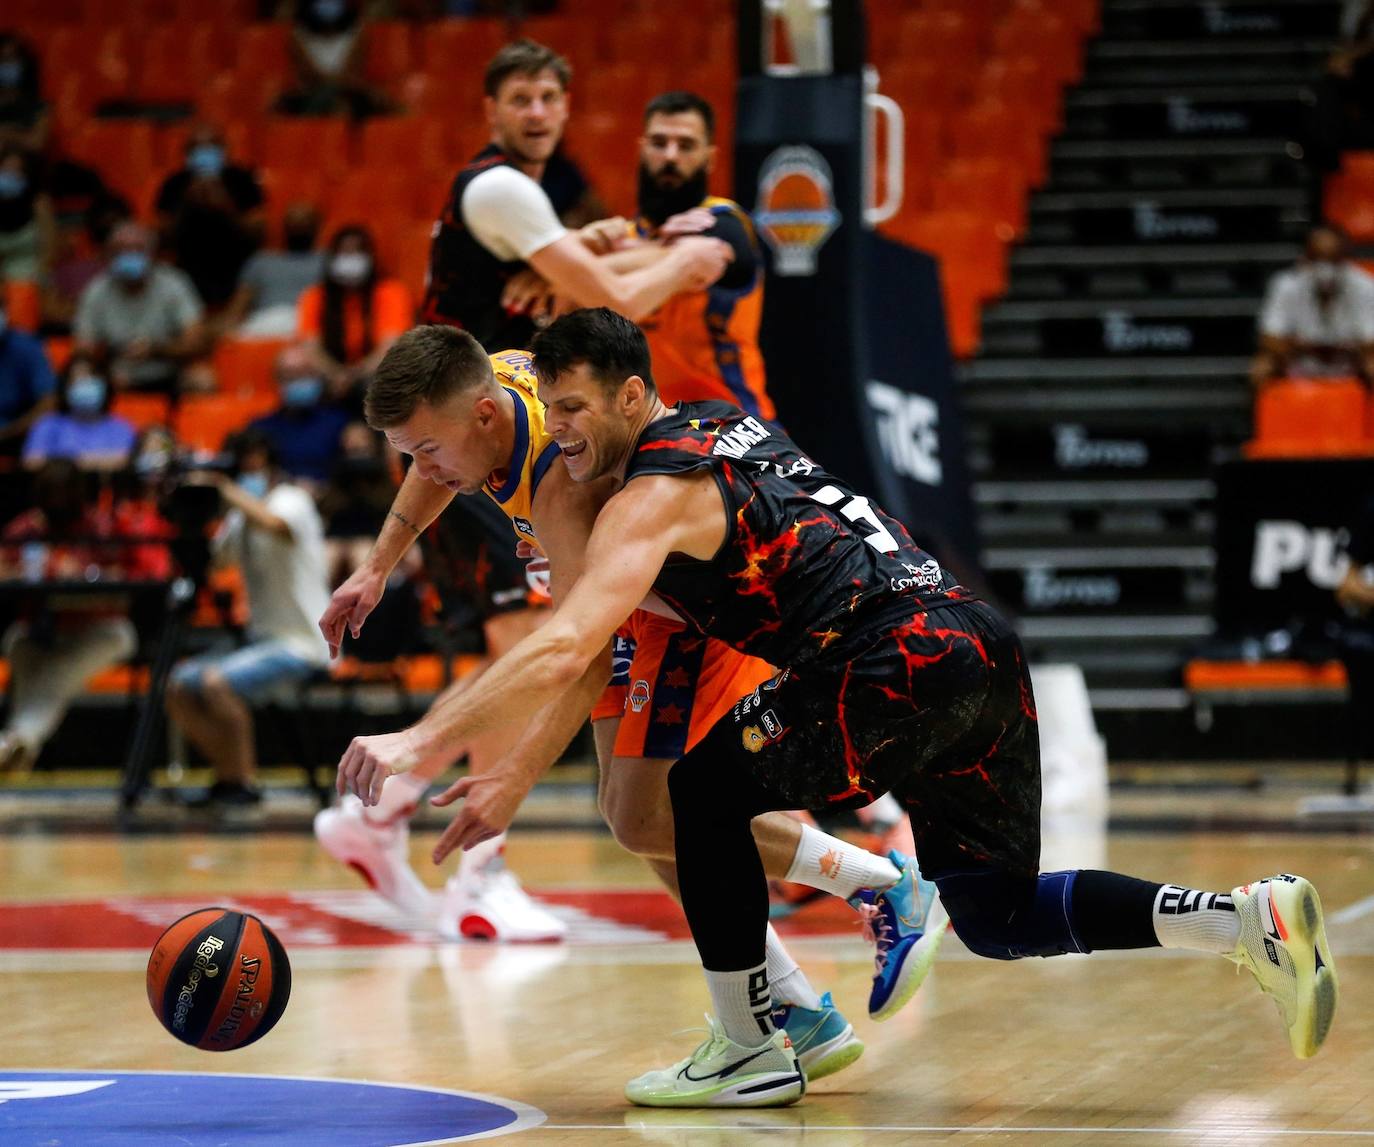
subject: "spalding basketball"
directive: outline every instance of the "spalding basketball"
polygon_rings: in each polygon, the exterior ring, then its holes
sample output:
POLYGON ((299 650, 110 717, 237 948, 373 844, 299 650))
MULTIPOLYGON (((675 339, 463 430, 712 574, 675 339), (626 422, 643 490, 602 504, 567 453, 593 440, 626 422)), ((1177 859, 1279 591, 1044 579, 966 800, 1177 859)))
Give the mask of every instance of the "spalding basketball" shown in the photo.
POLYGON ((148 997, 156 1018, 178 1039, 201 1050, 226 1051, 245 1046, 265 1035, 281 1017, 290 995, 291 975, 287 954, 276 936, 255 916, 215 906, 188 914, 171 925, 158 940, 149 958, 146 980, 148 997))

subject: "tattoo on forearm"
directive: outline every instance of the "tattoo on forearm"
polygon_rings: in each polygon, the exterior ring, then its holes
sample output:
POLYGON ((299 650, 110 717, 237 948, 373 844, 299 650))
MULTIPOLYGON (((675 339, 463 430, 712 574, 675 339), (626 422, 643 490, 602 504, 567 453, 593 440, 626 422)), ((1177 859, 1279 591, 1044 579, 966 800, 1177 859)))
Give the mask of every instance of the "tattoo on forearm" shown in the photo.
POLYGON ((410 530, 418 537, 422 531, 410 520, 402 514, 394 510, 390 510, 390 516, 397 519, 401 523, 410 530))

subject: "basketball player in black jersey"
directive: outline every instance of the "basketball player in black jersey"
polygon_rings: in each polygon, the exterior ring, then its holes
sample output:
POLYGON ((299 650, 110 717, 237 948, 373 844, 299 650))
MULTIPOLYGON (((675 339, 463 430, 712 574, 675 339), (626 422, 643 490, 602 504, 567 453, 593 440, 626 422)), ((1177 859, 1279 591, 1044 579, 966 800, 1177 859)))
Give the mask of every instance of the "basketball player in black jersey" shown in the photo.
MULTIPOLYGON (((1001 959, 1159 945, 1215 952, 1247 967, 1277 1003, 1298 1057, 1314 1055, 1335 1016, 1336 982, 1316 891, 1304 878, 1284 874, 1221 894, 1096 871, 1039 872, 1039 757, 1034 702, 1020 642, 1000 615, 958 585, 894 520, 803 454, 779 428, 722 402, 663 407, 654 389, 645 340, 633 323, 602 308, 559 318, 535 343, 545 417, 575 481, 617 477, 623 485, 600 512, 588 544, 583 574, 545 626, 517 646, 447 712, 446 736, 521 719, 577 680, 629 610, 642 602, 676 612, 710 636, 785 668, 719 722, 670 774, 681 899, 704 965, 718 1020, 708 1040, 683 1062, 630 1081, 630 1101, 653 1106, 761 1105, 794 1102, 805 1088, 784 1040, 769 1024, 764 945, 767 905, 764 875, 750 832, 750 818, 768 810, 854 806, 890 789, 909 811, 923 870, 937 883, 960 940, 978 955, 1001 959)), ((368 800, 400 760, 353 748, 340 764, 341 779, 368 800)), ((899 884, 893 893, 861 894, 878 933, 895 947, 905 929, 899 884)))

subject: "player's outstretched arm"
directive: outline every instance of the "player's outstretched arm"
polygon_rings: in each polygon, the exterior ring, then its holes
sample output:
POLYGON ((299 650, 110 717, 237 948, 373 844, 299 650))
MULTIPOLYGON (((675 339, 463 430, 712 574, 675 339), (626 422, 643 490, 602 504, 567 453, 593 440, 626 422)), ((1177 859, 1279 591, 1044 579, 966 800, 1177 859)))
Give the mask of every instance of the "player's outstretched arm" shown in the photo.
POLYGON ((451 491, 422 478, 413 467, 407 474, 394 499, 386 520, 367 558, 333 594, 329 604, 319 620, 319 627, 329 646, 331 657, 337 657, 346 629, 357 639, 366 620, 383 595, 387 580, 398 563, 418 537, 439 515, 455 495, 451 491))
POLYGON ((375 804, 387 776, 441 760, 475 733, 512 721, 528 718, 579 683, 595 659, 610 642, 615 630, 646 596, 668 555, 678 549, 689 552, 697 546, 682 541, 693 484, 680 481, 636 481, 611 500, 599 515, 588 543, 584 572, 548 621, 491 665, 471 689, 401 733, 355 739, 340 761, 337 783, 339 793, 354 792, 368 805, 375 804))
POLYGON ((529 256, 528 262, 549 282, 560 299, 568 299, 580 307, 608 306, 634 321, 647 316, 678 292, 701 290, 718 280, 735 254, 728 244, 712 238, 687 237, 666 248, 666 254, 640 269, 622 275, 587 250, 574 236, 566 235, 529 256))

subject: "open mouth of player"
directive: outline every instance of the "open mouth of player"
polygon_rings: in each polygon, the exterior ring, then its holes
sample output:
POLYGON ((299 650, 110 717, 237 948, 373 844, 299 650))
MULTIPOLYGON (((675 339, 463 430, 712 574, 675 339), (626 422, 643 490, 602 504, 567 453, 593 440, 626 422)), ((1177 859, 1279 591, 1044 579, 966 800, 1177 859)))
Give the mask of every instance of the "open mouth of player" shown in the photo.
POLYGON ((587 445, 586 440, 578 440, 576 441, 559 445, 562 453, 566 459, 571 459, 580 456, 585 450, 587 445))

